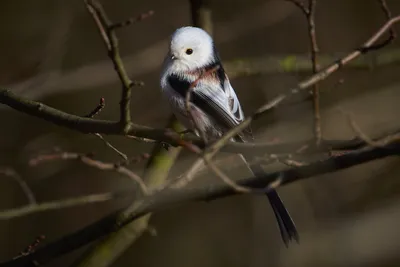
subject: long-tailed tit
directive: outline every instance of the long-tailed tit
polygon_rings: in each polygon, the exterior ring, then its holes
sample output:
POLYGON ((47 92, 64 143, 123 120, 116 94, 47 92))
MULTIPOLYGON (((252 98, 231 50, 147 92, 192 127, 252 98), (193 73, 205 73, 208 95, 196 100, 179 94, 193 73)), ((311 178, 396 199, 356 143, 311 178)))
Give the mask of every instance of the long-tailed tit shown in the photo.
MULTIPOLYGON (((236 94, 223 68, 211 36, 202 29, 194 27, 183 27, 176 30, 171 37, 169 50, 164 62, 163 70, 161 76, 161 87, 172 108, 173 112, 185 127, 192 130, 196 133, 203 132, 210 138, 218 138, 225 132, 239 124, 245 117, 236 94), (191 114, 189 114, 185 104, 186 94, 191 88, 191 114)), ((276 217, 282 238, 285 244, 294 239, 298 241, 298 234, 294 223, 276 191, 274 190, 266 193, 276 217)), ((250 128, 235 136, 235 141, 244 142, 253 137, 250 128)), ((263 172, 262 167, 258 165, 249 165, 250 169, 256 175, 263 172)))

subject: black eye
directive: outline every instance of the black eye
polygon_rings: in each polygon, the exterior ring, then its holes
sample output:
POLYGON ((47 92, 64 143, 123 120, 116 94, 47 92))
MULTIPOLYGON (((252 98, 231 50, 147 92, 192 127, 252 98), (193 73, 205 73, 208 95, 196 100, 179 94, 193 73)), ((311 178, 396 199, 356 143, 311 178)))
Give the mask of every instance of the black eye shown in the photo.
POLYGON ((190 49, 190 48, 186 50, 186 54, 189 55, 191 55, 193 53, 193 49, 190 49))

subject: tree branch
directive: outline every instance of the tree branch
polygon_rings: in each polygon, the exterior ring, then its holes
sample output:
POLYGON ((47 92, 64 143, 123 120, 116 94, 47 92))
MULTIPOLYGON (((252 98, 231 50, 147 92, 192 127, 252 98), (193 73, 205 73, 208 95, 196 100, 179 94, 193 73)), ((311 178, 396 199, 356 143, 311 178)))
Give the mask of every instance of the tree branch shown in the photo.
MULTIPOLYGON (((102 120, 98 120, 76 116, 31 100, 25 99, 14 94, 10 90, 4 89, 0 89, 0 102, 26 114, 46 120, 55 124, 79 131, 89 133, 128 135, 160 141, 176 145, 180 145, 175 141, 181 137, 178 134, 172 138, 170 132, 167 135, 165 130, 154 129, 144 126, 134 124, 122 125, 118 122, 102 120)), ((318 72, 302 82, 296 87, 291 89, 285 94, 279 95, 269 103, 265 105, 259 110, 264 109, 263 112, 256 112, 257 116, 252 116, 251 120, 255 119, 259 115, 268 111, 279 104, 290 96, 308 88, 326 78, 339 69, 364 53, 378 49, 374 45, 386 31, 388 31, 392 26, 400 21, 400 16, 396 16, 388 21, 370 38, 362 45, 360 49, 355 50, 318 72)), ((385 41, 385 44, 390 43, 385 41)), ((380 44, 379 48, 383 47, 380 44)))
MULTIPOLYGON (((86 267, 92 266, 97 267, 103 267, 111 265, 132 243, 142 235, 148 227, 148 222, 152 214, 148 214, 138 219, 129 223, 117 231, 112 235, 107 236, 90 248, 82 255, 77 259, 73 266, 86 267), (107 251, 107 253, 102 252, 107 251)), ((158 188, 164 183, 168 176, 169 171, 176 159, 181 149, 180 147, 170 149, 166 152, 161 144, 157 144, 154 149, 145 170, 144 177, 146 182, 146 186, 152 189, 158 188)), ((131 205, 117 213, 115 216, 116 221, 125 221, 127 217, 138 208, 137 202, 133 202, 131 205)), ((179 126, 174 117, 173 116, 168 124, 168 126, 178 131, 180 130, 179 126)))
MULTIPOLYGON (((43 265, 64 254, 72 251, 112 232, 122 227, 132 221, 151 212, 158 211, 191 201, 209 201, 238 194, 240 192, 225 184, 220 185, 209 185, 198 188, 181 190, 167 189, 153 196, 148 197, 136 202, 136 208, 122 220, 114 213, 80 230, 53 242, 25 257, 23 257, 0 264, 0 267, 23 266, 36 266, 31 262, 35 261, 43 265)), ((315 176, 342 170, 371 161, 394 155, 399 155, 400 151, 399 134, 381 140, 382 143, 386 142, 386 145, 382 147, 365 147, 355 151, 341 153, 337 155, 314 162, 304 166, 291 168, 285 170, 259 176, 239 180, 238 184, 244 186, 255 189, 263 189, 272 185, 279 186, 315 176), (279 176, 279 182, 275 179, 279 176)))
POLYGON ((129 178, 137 184, 141 190, 144 195, 149 194, 149 190, 141 178, 136 174, 132 171, 125 167, 114 163, 108 163, 93 159, 90 156, 76 153, 66 152, 59 153, 55 153, 40 155, 30 160, 29 163, 32 167, 42 163, 57 160, 78 160, 83 163, 89 166, 102 170, 111 171, 115 171, 119 173, 124 175, 129 178))
POLYGON ((85 205, 93 203, 98 203, 112 200, 113 199, 131 194, 133 192, 125 193, 109 193, 92 194, 80 197, 76 197, 62 200, 53 201, 27 205, 22 207, 6 210, 0 211, 0 220, 7 220, 20 217, 29 215, 35 213, 48 211, 62 209, 76 206, 85 205))
MULTIPOLYGON (((236 77, 256 75, 264 75, 280 73, 295 73, 308 72, 312 71, 312 65, 308 54, 294 54, 268 55, 261 55, 256 57, 242 58, 227 61, 224 64, 226 71, 230 77, 236 77)), ((395 48, 391 49, 386 49, 372 55, 372 57, 360 57, 346 64, 346 68, 366 70, 387 66, 396 65, 400 62, 400 50, 395 48)), ((328 54, 319 53, 318 60, 319 65, 325 66, 336 60, 341 53, 328 54)))
MULTIPOLYGON (((143 83, 132 82, 129 77, 122 62, 119 50, 118 40, 115 33, 115 29, 120 27, 119 23, 117 28, 116 24, 112 23, 103 9, 99 2, 95 0, 84 0, 87 9, 92 16, 97 26, 105 44, 109 56, 113 63, 122 85, 122 91, 120 105, 120 123, 123 125, 124 131, 128 131, 131 120, 130 106, 131 94, 131 90, 132 86, 143 83)), ((129 25, 132 23, 126 23, 123 25, 129 25)))

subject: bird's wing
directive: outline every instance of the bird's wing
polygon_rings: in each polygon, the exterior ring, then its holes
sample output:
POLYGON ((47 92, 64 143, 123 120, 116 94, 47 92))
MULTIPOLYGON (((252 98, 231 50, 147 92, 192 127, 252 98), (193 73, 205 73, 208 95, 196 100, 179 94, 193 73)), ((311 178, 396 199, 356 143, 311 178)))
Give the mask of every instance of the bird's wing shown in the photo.
MULTIPOLYGON (((228 76, 225 74, 224 88, 224 92, 229 103, 229 110, 231 114, 235 117, 238 124, 244 120, 245 118, 244 113, 241 107, 240 102, 233 88, 230 83, 228 76)), ((250 126, 248 126, 243 132, 247 138, 253 139, 252 131, 250 126)))
MULTIPOLYGON (((221 66, 215 73, 207 76, 201 77, 197 84, 193 89, 191 97, 191 100, 193 104, 204 112, 221 127, 228 130, 236 126, 245 119, 240 103, 234 90, 230 84, 229 80, 221 66)), ((183 97, 186 97, 186 93, 191 83, 182 76, 172 75, 168 79, 171 87, 183 97)), ((249 127, 240 135, 244 135, 247 137, 251 136, 251 131, 249 127)))

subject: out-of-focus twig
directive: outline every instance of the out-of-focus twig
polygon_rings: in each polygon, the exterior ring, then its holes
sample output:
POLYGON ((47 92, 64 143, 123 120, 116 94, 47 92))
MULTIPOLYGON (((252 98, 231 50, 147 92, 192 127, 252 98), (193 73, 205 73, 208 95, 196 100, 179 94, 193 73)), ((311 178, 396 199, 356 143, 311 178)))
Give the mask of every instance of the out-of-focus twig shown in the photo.
MULTIPOLYGON (((93 135, 94 135, 103 141, 107 147, 108 147, 118 154, 119 156, 123 158, 126 163, 128 161, 128 157, 124 153, 119 150, 104 138, 101 134, 97 133, 93 133, 93 135)), ((102 96, 99 103, 94 110, 93 110, 87 115, 84 117, 91 118, 92 118, 100 113, 105 106, 105 100, 102 96)))
MULTIPOLYGON (((310 44, 311 56, 310 58, 312 67, 312 73, 314 74, 319 71, 319 66, 317 60, 317 56, 319 49, 317 42, 316 33, 315 26, 316 28, 315 16, 317 0, 308 0, 308 8, 304 3, 299 0, 284 0, 291 2, 297 6, 301 11, 304 15, 307 21, 308 35, 310 44)), ((322 136, 321 124, 320 105, 318 84, 317 83, 312 86, 312 94, 314 114, 313 125, 315 142, 318 146, 321 142, 322 136)))
POLYGON ((211 2, 210 0, 189 0, 190 4, 190 8, 191 14, 192 24, 197 27, 200 27, 206 31, 211 35, 213 35, 213 25, 212 14, 212 10, 210 6, 211 2))
POLYGON ((101 134, 97 133, 93 134, 103 141, 106 145, 106 146, 110 148, 114 151, 121 157, 123 158, 126 163, 128 162, 128 158, 126 154, 125 154, 119 150, 109 142, 106 140, 104 138, 101 134))
POLYGON ((36 166, 43 163, 58 160, 78 160, 83 163, 89 166, 102 170, 111 171, 115 171, 122 174, 137 183, 144 194, 149 194, 149 190, 141 178, 141 177, 136 174, 132 171, 125 167, 114 163, 108 163, 93 159, 93 158, 87 155, 77 153, 67 152, 62 152, 60 153, 55 153, 38 155, 37 157, 30 159, 29 164, 32 166, 36 166))
MULTIPOLYGON (((98 221, 64 237, 51 243, 29 255, 28 256, 2 263, 1 267, 22 266, 34 266, 30 263, 35 260, 42 264, 46 264, 55 258, 79 248, 109 233, 114 232, 136 219, 144 216, 150 212, 158 211, 179 203, 188 203, 188 201, 208 201, 234 195, 240 193, 225 184, 221 185, 207 185, 203 187, 182 190, 168 189, 146 198, 138 202, 131 214, 127 214, 122 221, 115 213, 109 215, 98 221)), ((370 146, 349 152, 345 152, 328 158, 311 163, 305 166, 291 168, 277 173, 269 173, 261 176, 245 178, 237 182, 241 185, 255 189, 260 188, 263 189, 271 184, 277 183, 277 176, 279 185, 283 185, 313 176, 326 177, 320 174, 324 174, 341 170, 365 163, 377 159, 382 159, 389 156, 396 155, 400 152, 399 133, 395 136, 388 136, 383 139, 389 140, 384 148, 370 146)))
POLYGON ((362 130, 354 119, 354 117, 352 113, 348 111, 347 111, 342 107, 338 107, 338 109, 342 114, 346 116, 348 123, 357 136, 359 138, 365 142, 367 144, 371 146, 375 146, 380 147, 378 146, 383 146, 386 144, 376 141, 375 141, 372 139, 363 131, 362 130))
MULTIPOLYGON (((394 27, 392 26, 390 27, 389 28, 389 37, 383 40, 382 42, 372 45, 369 49, 377 50, 381 48, 386 46, 392 42, 393 42, 396 37, 396 33, 394 27)), ((389 8, 388 7, 386 0, 376 0, 378 1, 387 21, 390 21, 392 18, 391 12, 389 8)))
POLYGON ((36 249, 45 238, 45 235, 41 235, 37 237, 36 238, 31 244, 30 244, 16 257, 14 259, 24 256, 28 255, 34 252, 36 249))
POLYGON ((11 178, 15 180, 18 184, 26 196, 30 205, 36 204, 37 203, 34 194, 28 185, 25 181, 16 171, 10 168, 0 168, 0 174, 11 178))
POLYGON ((223 171, 218 168, 216 164, 210 159, 206 157, 203 157, 204 161, 208 167, 210 169, 215 173, 217 177, 221 179, 224 183, 231 187, 238 192, 243 193, 248 193, 252 192, 251 189, 245 187, 238 184, 226 175, 223 171))
POLYGON ((114 23, 110 25, 110 29, 114 29, 126 27, 131 25, 132 24, 139 22, 152 16, 153 14, 154 16, 154 12, 153 10, 149 10, 148 12, 143 13, 138 16, 134 18, 130 18, 124 21, 116 23, 114 23))
MULTIPOLYGON (((111 235, 106 236, 87 250, 82 256, 80 256, 72 266, 77 267, 105 267, 110 265, 136 240, 144 233, 148 230, 148 222, 152 214, 150 213, 128 224, 123 228, 115 232, 111 235), (101 253, 107 251, 110 253, 101 253)), ((143 175, 147 187, 152 190, 161 186, 166 181, 168 174, 182 147, 176 147, 170 148, 167 152, 162 146, 162 144, 157 144, 154 148, 152 152, 143 175)), ((115 225, 114 228, 117 229, 120 222, 125 221, 127 217, 139 207, 140 200, 134 202, 124 209, 113 215, 115 225)), ((176 131, 181 130, 180 126, 172 116, 167 126, 176 131)))
POLYGON ((300 11, 304 13, 305 16, 308 16, 309 14, 309 9, 307 9, 306 5, 300 0, 285 0, 285 1, 293 3, 294 5, 298 7, 300 11))
MULTIPOLYGON (((165 135, 165 130, 153 129, 140 125, 130 124, 126 127, 120 123, 112 121, 90 119, 70 114, 35 101, 25 99, 12 93, 9 89, 0 89, 0 102, 24 113, 47 120, 58 125, 79 131, 90 133, 129 135, 139 138, 143 138, 153 140, 161 141, 177 145, 175 139, 165 135)), ((375 45, 384 34, 400 21, 400 16, 396 16, 389 20, 376 31, 367 41, 362 44, 361 48, 355 50, 332 63, 320 71, 301 82, 295 87, 290 89, 285 93, 278 95, 268 103, 259 109, 259 112, 255 112, 250 120, 254 119, 265 112, 275 107, 291 96, 309 88, 313 85, 325 79, 342 67, 360 56, 370 51, 378 49, 375 45)), ((242 124, 248 124, 249 120, 245 120, 242 124)), ((241 124, 237 127, 243 127, 241 124)), ((384 42, 388 44, 391 42, 384 42)))
POLYGON ((127 196, 127 194, 111 193, 98 193, 100 194, 95 194, 61 200, 39 203, 35 204, 31 204, 24 206, 7 210, 0 211, 0 221, 24 216, 36 213, 47 211, 62 209, 71 207, 103 202, 108 201, 123 196, 127 196))

